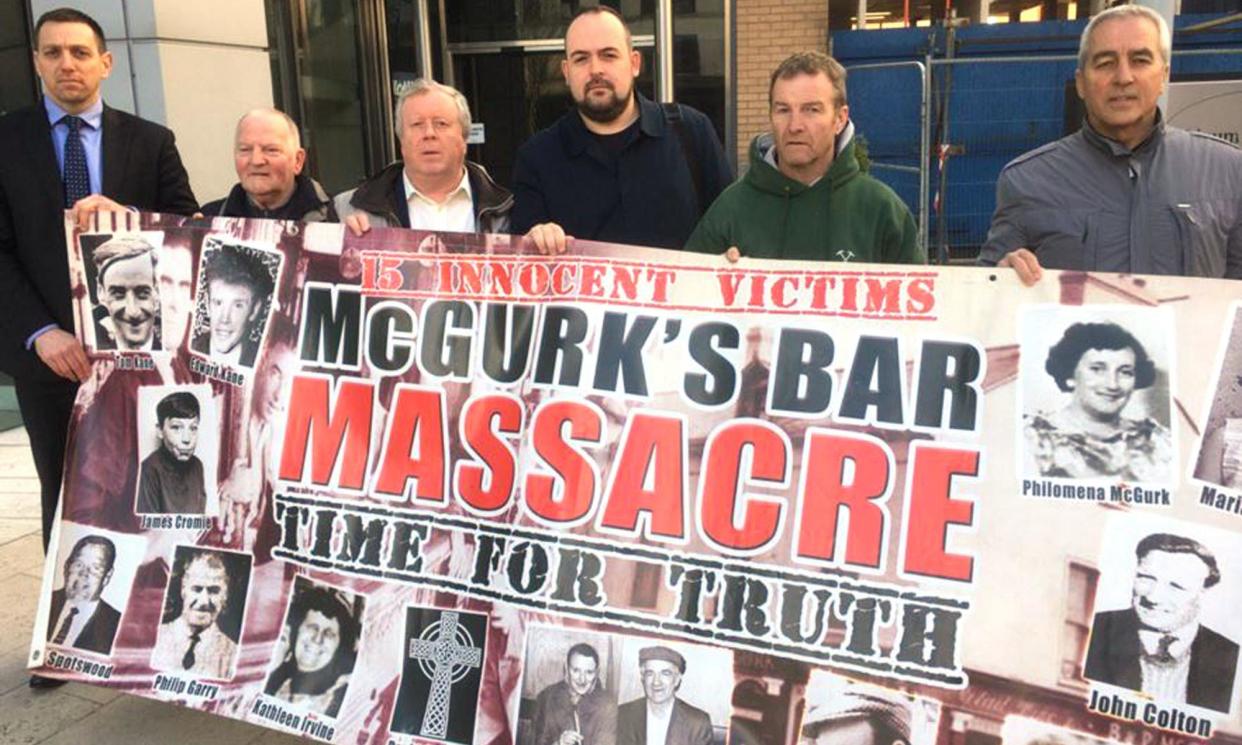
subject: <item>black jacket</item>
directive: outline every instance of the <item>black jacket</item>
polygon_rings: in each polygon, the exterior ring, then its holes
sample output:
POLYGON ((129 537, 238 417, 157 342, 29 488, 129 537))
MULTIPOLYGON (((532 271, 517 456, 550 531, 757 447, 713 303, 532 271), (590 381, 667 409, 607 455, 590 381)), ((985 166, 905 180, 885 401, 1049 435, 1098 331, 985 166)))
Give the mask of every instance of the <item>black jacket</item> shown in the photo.
MULTIPOLYGON (((75 328, 71 302, 63 210, 63 188, 46 111, 42 101, 35 106, 0 117, 0 368, 16 377, 49 381, 59 379, 24 345, 31 334, 52 323, 69 332, 75 328)), ((198 207, 170 129, 105 106, 102 117, 102 194, 120 203, 143 210, 191 215, 198 207)))
POLYGON ((535 134, 518 150, 514 170, 514 197, 513 233, 524 234, 536 223, 555 222, 565 229, 566 233, 580 239, 681 249, 702 215, 732 179, 732 173, 714 129, 705 115, 689 106, 677 106, 681 121, 675 125, 662 106, 639 96, 640 113, 637 130, 618 156, 610 155, 586 127, 577 111, 570 111, 551 126, 535 134))
POLYGON ((235 184, 226 197, 203 205, 201 211, 205 217, 231 217, 288 220, 303 222, 337 222, 337 216, 330 197, 319 183, 307 176, 300 174, 296 178, 295 190, 286 204, 274 210, 265 210, 253 203, 248 197, 241 184, 235 184))
MULTIPOLYGON (((1136 612, 1132 609, 1099 612, 1094 616, 1084 672, 1087 679, 1135 690, 1142 690, 1140 623, 1136 612)), ((1238 661, 1239 645, 1202 625, 1191 644, 1186 703, 1227 713, 1232 699, 1232 687, 1238 661)))
MULTIPOLYGON (((333 201, 341 222, 352 213, 360 211, 368 213, 372 227, 401 227, 410 228, 408 208, 404 195, 402 174, 404 165, 401 161, 396 161, 363 182, 355 189, 337 195, 333 201)), ((508 233, 510 229, 510 213, 514 204, 512 194, 495 182, 481 165, 466 160, 466 168, 473 200, 477 233, 508 233)))
MULTIPOLYGON (((76 639, 66 640, 65 645, 105 655, 110 654, 121 617, 120 612, 101 599, 93 615, 81 629, 76 639)), ((61 589, 53 592, 47 634, 47 639, 51 641, 57 631, 55 627, 65 603, 65 591, 61 589)))

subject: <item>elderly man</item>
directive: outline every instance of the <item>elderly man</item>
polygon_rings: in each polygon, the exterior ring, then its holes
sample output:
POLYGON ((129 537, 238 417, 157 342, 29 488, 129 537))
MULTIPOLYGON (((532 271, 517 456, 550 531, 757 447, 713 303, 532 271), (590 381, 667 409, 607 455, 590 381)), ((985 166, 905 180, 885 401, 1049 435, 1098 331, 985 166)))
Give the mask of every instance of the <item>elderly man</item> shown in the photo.
POLYGON ((225 245, 208 257, 204 270, 207 295, 206 305, 208 316, 207 328, 193 338, 190 348, 226 364, 250 368, 254 366, 259 346, 259 331, 264 320, 262 315, 273 289, 272 278, 265 267, 233 246, 225 245))
POLYGON ((911 740, 911 713, 909 701, 899 694, 873 689, 851 688, 843 690, 832 689, 824 701, 809 700, 802 724, 800 745, 909 745, 911 740))
POLYGON ((110 653, 122 614, 100 597, 111 579, 116 557, 116 547, 110 539, 99 535, 87 535, 75 543, 63 567, 64 584, 62 588, 53 592, 47 632, 47 640, 54 644, 69 646, 106 655, 110 653))
POLYGON ((193 393, 186 391, 177 391, 166 396, 158 403, 156 408, 159 445, 141 464, 137 499, 135 513, 140 514, 204 514, 206 507, 206 496, 203 464, 195 454, 201 417, 199 401, 193 393))
POLYGON ((599 5, 583 9, 567 29, 561 70, 577 108, 534 136, 518 149, 514 170, 514 233, 527 233, 543 253, 565 251, 567 235, 592 240, 681 249, 701 215, 733 177, 716 133, 707 117, 693 108, 677 104, 660 105, 647 100, 634 87, 643 61, 621 16, 610 7, 599 5))
MULTIPOLYGON (((169 587, 170 602, 177 602, 180 612, 174 619, 160 625, 151 660, 152 668, 208 678, 223 679, 231 677, 237 650, 237 642, 220 628, 218 620, 230 601, 231 581, 228 569, 218 552, 193 548, 177 557, 183 561, 178 588, 169 587)), ((174 579, 179 576, 174 569, 174 579)))
POLYGON ((1023 155, 1006 165, 997 182, 997 208, 979 260, 982 264, 1012 267, 1023 282, 1030 285, 1042 276, 1041 268, 1213 277, 1242 278, 1242 151, 1205 133, 1185 131, 1165 124, 1157 104, 1168 80, 1172 38, 1163 16, 1142 5, 1121 5, 1094 16, 1082 34, 1075 77, 1077 92, 1085 104, 1086 120, 1078 132, 1023 155))
POLYGON ((225 198, 204 205, 201 211, 207 218, 215 216, 291 220, 306 222, 336 222, 336 213, 331 199, 319 183, 302 173, 307 152, 302 148, 298 126, 288 115, 274 108, 253 109, 241 117, 236 126, 234 146, 234 162, 239 181, 225 198))
POLYGON ((402 160, 388 166, 354 189, 337 196, 335 202, 336 211, 355 234, 361 234, 373 227, 402 227, 424 230, 496 233, 508 232, 512 195, 493 181, 483 166, 466 160, 466 138, 471 122, 469 107, 463 95, 454 88, 424 79, 418 79, 402 92, 396 104, 394 115, 400 142, 402 160))
POLYGON ((96 322, 96 347, 100 349, 116 349, 124 351, 149 351, 161 349, 158 318, 160 306, 156 275, 156 255, 153 246, 138 236, 120 236, 104 242, 95 249, 92 257, 96 275, 98 309, 104 313, 96 322))
POLYGON ((534 734, 534 745, 613 745, 616 741, 617 709, 616 704, 600 683, 599 655, 595 648, 585 642, 571 646, 566 655, 563 679, 543 689, 536 698, 533 720, 534 734))
POLYGON ((59 496, 67 430, 78 383, 91 373, 84 349, 75 336, 64 229, 64 208, 73 207, 82 225, 90 212, 124 205, 160 212, 191 214, 198 208, 170 130, 106 106, 100 95, 100 84, 110 74, 113 60, 98 22, 78 10, 59 8, 40 15, 34 30, 34 64, 45 93, 36 105, 0 117, 0 368, 13 376, 41 487, 44 543, 48 540, 59 496))
POLYGON ((683 701, 676 696, 686 669, 685 657, 673 649, 662 646, 644 647, 639 653, 639 663, 644 697, 623 704, 618 709, 618 745, 710 745, 713 740, 713 729, 710 717, 706 712, 683 701))
POLYGON ((1162 703, 1188 704, 1229 713, 1240 645, 1201 624, 1202 603, 1206 590, 1219 583, 1221 576, 1215 556, 1207 547, 1192 538, 1159 532, 1145 537, 1136 545, 1137 564, 1133 581, 1131 608, 1099 612, 1094 616, 1084 672, 1087 679, 1140 691, 1162 703))
POLYGON ((769 88, 770 132, 757 136, 750 147, 750 168, 742 179, 728 188, 710 208, 685 246, 691 250, 714 253, 728 252, 730 260, 742 255, 765 258, 884 263, 927 263, 919 244, 916 224, 908 208, 889 187, 862 171, 855 153, 854 128, 849 119, 845 69, 831 57, 817 52, 801 52, 788 57, 772 72, 769 88))

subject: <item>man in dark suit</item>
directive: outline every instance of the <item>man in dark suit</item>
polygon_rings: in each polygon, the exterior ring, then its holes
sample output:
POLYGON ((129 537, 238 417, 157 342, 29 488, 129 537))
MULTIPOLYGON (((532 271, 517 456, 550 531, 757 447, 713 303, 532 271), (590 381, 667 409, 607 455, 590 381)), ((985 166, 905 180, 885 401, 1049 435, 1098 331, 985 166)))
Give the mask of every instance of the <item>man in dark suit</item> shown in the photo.
POLYGON ((1199 623, 1204 592, 1219 583, 1221 575, 1213 552, 1193 538, 1161 533, 1146 536, 1136 546, 1137 563, 1130 608, 1096 613, 1083 674, 1087 679, 1144 692, 1159 702, 1182 703, 1229 713, 1240 645, 1199 623))
POLYGON ((684 657, 673 649, 662 646, 651 646, 639 651, 639 662, 645 696, 626 703, 617 708, 617 745, 710 745, 713 740, 713 727, 708 714, 676 697, 686 666, 684 657), (648 723, 654 728, 649 730, 648 723))
POLYGON ((112 541, 100 535, 87 535, 76 542, 64 565, 64 583, 62 588, 53 592, 47 635, 49 642, 107 655, 111 650, 121 616, 119 611, 101 599, 101 594, 112 577, 117 549, 112 541))
POLYGON ((41 15, 35 27, 34 62, 45 92, 38 105, 0 117, 0 368, 14 377, 19 405, 28 431, 42 493, 44 543, 46 547, 59 494, 68 426, 77 386, 91 371, 85 351, 74 335, 66 245, 62 210, 72 207, 80 225, 95 211, 131 208, 192 215, 197 206, 170 130, 103 105, 98 88, 113 66, 101 28, 91 17, 72 9, 57 9, 41 15))

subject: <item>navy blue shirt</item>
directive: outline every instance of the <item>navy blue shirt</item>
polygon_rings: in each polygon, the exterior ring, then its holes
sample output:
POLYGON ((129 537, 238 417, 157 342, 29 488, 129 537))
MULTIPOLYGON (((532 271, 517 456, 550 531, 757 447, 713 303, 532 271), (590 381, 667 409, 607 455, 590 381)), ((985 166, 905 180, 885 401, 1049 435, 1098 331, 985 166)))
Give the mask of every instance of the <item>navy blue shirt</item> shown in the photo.
POLYGON ((714 129, 705 115, 689 106, 680 106, 686 144, 700 172, 701 194, 697 193, 681 139, 660 105, 637 95, 640 111, 637 134, 617 154, 611 153, 585 125, 577 110, 569 111, 551 126, 537 133, 519 148, 514 169, 512 233, 523 234, 536 224, 554 221, 575 238, 618 243, 681 249, 706 209, 732 180, 732 173, 714 129))

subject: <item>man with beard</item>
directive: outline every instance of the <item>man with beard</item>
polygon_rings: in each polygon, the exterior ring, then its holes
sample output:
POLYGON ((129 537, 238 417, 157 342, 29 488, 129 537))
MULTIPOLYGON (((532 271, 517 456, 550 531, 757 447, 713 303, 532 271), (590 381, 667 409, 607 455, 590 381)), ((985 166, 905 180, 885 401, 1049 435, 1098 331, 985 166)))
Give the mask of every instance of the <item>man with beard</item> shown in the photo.
POLYGON ((710 717, 706 712, 683 701, 676 696, 686 669, 684 656, 672 649, 661 645, 640 649, 639 661, 644 697, 622 704, 618 710, 618 745, 710 745, 713 740, 713 729, 710 717))
POLYGON ((161 349, 157 322, 160 306, 156 278, 156 261, 154 247, 142 238, 133 236, 120 236, 102 243, 93 251, 93 262, 96 274, 98 308, 105 313, 96 322, 96 347, 100 349, 116 349, 124 351, 149 351, 161 349))
POLYGON ((281 663, 269 674, 264 693, 330 718, 337 717, 346 694, 356 657, 355 643, 360 631, 346 593, 308 584, 298 585, 287 619, 288 649, 281 663))
POLYGON ((257 265, 257 260, 246 256, 236 247, 225 245, 207 259, 204 271, 206 276, 208 325, 206 329, 195 336, 191 344, 192 350, 208 355, 214 360, 235 366, 253 368, 259 347, 258 331, 262 322, 261 315, 273 290, 273 282, 266 269, 257 265))
POLYGON ((195 454, 201 417, 198 399, 191 392, 180 391, 167 395, 157 404, 157 423, 161 444, 141 463, 136 514, 204 514, 206 503, 203 464, 195 454))
POLYGON ((572 646, 567 652, 563 680, 549 686, 539 693, 536 699, 533 720, 536 745, 613 745, 616 741, 616 704, 600 684, 599 655, 590 644, 580 643, 572 646))
POLYGON ((1232 691, 1240 645, 1200 623, 1204 591, 1219 583, 1221 576, 1214 553, 1198 541, 1178 535, 1159 533, 1146 536, 1136 546, 1137 565, 1133 582, 1131 608, 1095 613, 1084 671, 1086 679, 1140 691, 1158 702, 1183 703, 1228 713, 1232 699, 1232 691))
MULTIPOLYGON (((195 549, 186 552, 176 596, 168 598, 171 603, 179 598, 180 614, 160 625, 151 660, 152 668, 208 678, 230 679, 238 643, 220 628, 218 620, 228 604, 232 581, 227 566, 218 554, 209 550, 195 549)), ((174 584, 178 574, 174 568, 174 584)), ((170 596, 175 591, 170 587, 170 596)))
POLYGON ((542 253, 564 252, 568 237, 611 242, 680 249, 706 209, 732 180, 732 173, 711 123, 701 112, 684 105, 653 103, 637 92, 634 84, 641 68, 641 57, 621 16, 611 8, 601 5, 582 10, 567 29, 562 72, 576 106, 550 127, 534 135, 518 150, 514 168, 513 234, 527 233, 542 253))
POLYGON ((101 599, 101 594, 111 579, 116 556, 116 546, 108 538, 97 535, 89 535, 77 540, 64 564, 64 587, 53 592, 47 634, 48 642, 107 655, 111 650, 121 616, 119 611, 101 599))

